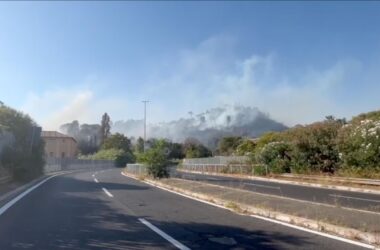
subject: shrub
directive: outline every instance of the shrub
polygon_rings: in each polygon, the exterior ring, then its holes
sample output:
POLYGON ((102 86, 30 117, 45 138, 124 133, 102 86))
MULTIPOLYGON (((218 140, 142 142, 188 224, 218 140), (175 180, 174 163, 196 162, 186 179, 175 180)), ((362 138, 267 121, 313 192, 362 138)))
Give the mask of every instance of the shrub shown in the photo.
POLYGON ((138 155, 138 161, 147 165, 147 169, 148 175, 149 175, 155 178, 159 178, 168 177, 169 175, 167 168, 168 162, 168 150, 165 145, 165 141, 163 140, 158 140, 153 147, 149 149, 145 152, 141 154, 138 155))
POLYGON ((268 166, 269 171, 276 174, 281 173, 289 173, 290 169, 291 163, 289 155, 291 150, 290 144, 283 142, 271 142, 264 146, 256 156, 258 163, 268 166))
POLYGON ((374 174, 380 175, 380 120, 375 121, 373 120, 366 119, 361 121, 346 125, 340 131, 338 139, 339 143, 338 145, 341 159, 343 163, 344 172, 349 172, 354 173, 354 175, 364 175, 366 176, 374 174))

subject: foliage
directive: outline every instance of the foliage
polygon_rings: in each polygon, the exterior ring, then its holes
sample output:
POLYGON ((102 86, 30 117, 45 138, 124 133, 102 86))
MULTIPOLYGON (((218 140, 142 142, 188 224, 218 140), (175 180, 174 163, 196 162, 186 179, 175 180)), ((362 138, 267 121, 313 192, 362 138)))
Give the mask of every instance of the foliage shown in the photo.
POLYGON ((131 152, 132 150, 131 146, 131 142, 127 137, 122 134, 118 133, 111 135, 107 138, 104 141, 101 147, 103 149, 112 149, 112 148, 124 150, 126 152, 131 152))
POLYGON ((274 174, 283 173, 290 173, 291 159, 289 155, 291 150, 291 146, 285 142, 270 142, 264 146, 256 156, 257 158, 257 162, 264 165, 268 166, 269 171, 274 174))
POLYGON ((135 162, 135 157, 131 152, 127 152, 122 149, 112 148, 108 148, 110 149, 102 149, 97 152, 97 153, 92 155, 88 157, 89 159, 98 160, 111 160, 115 161, 115 166, 118 167, 125 167, 126 164, 135 162))
POLYGON ((208 157, 212 156, 212 152, 198 141, 194 139, 189 138, 187 139, 186 139, 183 145, 184 155, 185 153, 186 158, 195 158, 208 157))
POLYGON ((154 146, 150 148, 143 153, 138 155, 138 161, 147 165, 147 168, 148 174, 155 178, 159 178, 168 177, 169 175, 167 168, 168 162, 168 153, 167 144, 165 140, 158 140, 154 145, 154 146))
POLYGON ((294 172, 301 172, 318 173, 322 172, 327 173, 334 173, 338 167, 339 161, 339 154, 336 143, 336 139, 338 132, 342 125, 339 121, 331 120, 327 120, 323 122, 319 122, 306 126, 302 126, 289 130, 287 137, 293 142, 293 150, 291 155, 292 159, 292 164, 294 172))
POLYGON ((245 139, 238 145, 235 151, 236 155, 241 155, 239 156, 248 155, 252 155, 254 152, 256 147, 256 143, 253 141, 249 139, 245 139))
POLYGON ((106 113, 104 113, 101 120, 100 133, 101 138, 101 143, 103 143, 104 142, 106 138, 108 138, 110 134, 111 125, 111 121, 109 115, 106 113))
POLYGON ((237 137, 231 136, 229 137, 225 137, 220 140, 218 144, 218 148, 217 150, 219 154, 224 155, 231 155, 237 148, 242 142, 242 137, 237 137))
POLYGON ((343 168, 347 171, 353 172, 357 174, 362 173, 366 176, 371 175, 371 172, 375 172, 379 177, 380 173, 380 116, 379 120, 375 121, 367 119, 360 121, 360 123, 349 124, 344 126, 340 131, 338 139, 339 140, 339 144, 340 157, 343 163, 343 168))
POLYGON ((8 169, 12 174, 14 179, 23 181, 37 177, 43 173, 44 159, 44 143, 41 137, 37 135, 39 129, 30 117, 13 109, 3 105, 0 108, 1 137, 7 135, 11 136, 11 140, 2 147, 0 158, 0 165, 8 169))
POLYGON ((143 153, 144 149, 144 142, 143 138, 139 137, 136 142, 135 147, 135 151, 138 153, 143 153))
POLYGON ((74 122, 64 124, 60 126, 60 131, 70 136, 74 137, 77 142, 78 149, 81 155, 93 154, 99 150, 100 142, 100 124, 81 124, 76 120, 72 121, 74 122))

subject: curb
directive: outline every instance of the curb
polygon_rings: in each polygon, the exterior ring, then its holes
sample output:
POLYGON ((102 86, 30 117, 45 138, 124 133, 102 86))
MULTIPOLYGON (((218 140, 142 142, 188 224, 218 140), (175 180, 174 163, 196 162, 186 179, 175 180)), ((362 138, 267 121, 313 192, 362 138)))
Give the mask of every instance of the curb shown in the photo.
POLYGON ((148 180, 146 179, 142 180, 133 175, 122 172, 123 175, 148 184, 165 190, 171 192, 201 201, 218 207, 223 208, 242 215, 249 216, 270 221, 313 233, 345 241, 357 245, 371 249, 379 249, 380 235, 367 233, 354 229, 347 228, 313 220, 286 214, 274 211, 270 211, 234 202, 237 207, 233 208, 229 207, 230 201, 220 199, 201 194, 188 191, 184 189, 178 188, 152 180, 148 180), (352 240, 353 237, 356 240, 352 240))
POLYGON ((268 178, 253 176, 246 176, 227 174, 221 174, 209 172, 193 171, 178 169, 176 170, 179 172, 188 173, 201 174, 217 176, 224 177, 228 177, 246 179, 263 181, 274 182, 293 185, 298 185, 303 186, 320 188, 327 189, 357 192, 363 193, 380 194, 380 191, 369 189, 342 186, 332 185, 320 184, 314 183, 302 182, 286 180, 282 180, 273 178, 268 178))

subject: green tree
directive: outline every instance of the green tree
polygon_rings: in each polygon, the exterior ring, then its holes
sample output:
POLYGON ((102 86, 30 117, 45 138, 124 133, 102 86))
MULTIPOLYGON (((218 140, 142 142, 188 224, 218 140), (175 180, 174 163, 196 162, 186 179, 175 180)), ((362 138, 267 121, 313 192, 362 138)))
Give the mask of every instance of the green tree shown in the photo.
POLYGON ((183 148, 186 158, 195 158, 208 157, 212 156, 212 152, 206 147, 197 140, 192 138, 187 138, 183 144, 183 148))
POLYGON ((237 147, 235 151, 236 154, 241 156, 246 155, 250 155, 254 154, 255 148, 256 148, 256 144, 253 140, 249 139, 246 139, 240 143, 237 147))
POLYGON ((100 130, 101 138, 101 142, 102 144, 105 140, 105 139, 109 137, 110 133, 111 125, 111 121, 109 115, 106 113, 104 113, 102 117, 100 130))
POLYGON ((8 169, 16 180, 26 180, 37 177, 43 173, 44 159, 44 143, 38 132, 40 131, 36 124, 29 116, 19 112, 9 107, 2 105, 0 108, 0 122, 2 129, 2 134, 6 133, 12 137, 11 143, 4 144, 0 156, 1 165, 8 169))
POLYGON ((142 137, 139 137, 136 142, 135 147, 135 151, 138 153, 143 153, 144 149, 144 141, 142 137))
POLYGON ((145 164, 147 167, 148 174, 155 178, 161 178, 168 177, 169 175, 167 168, 168 164, 168 153, 167 144, 165 140, 157 140, 153 147, 150 148, 143 153, 138 155, 138 161, 145 164))
POLYGON ((220 140, 218 144, 218 148, 217 150, 219 154, 224 155, 230 155, 234 153, 239 145, 242 143, 242 137, 239 137, 231 136, 229 137, 225 137, 220 140))

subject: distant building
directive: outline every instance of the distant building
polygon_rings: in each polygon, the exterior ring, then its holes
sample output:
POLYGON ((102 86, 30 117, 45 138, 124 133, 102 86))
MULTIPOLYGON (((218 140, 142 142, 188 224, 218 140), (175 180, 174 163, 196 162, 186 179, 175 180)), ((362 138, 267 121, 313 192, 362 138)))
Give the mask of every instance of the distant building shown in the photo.
POLYGON ((45 153, 47 157, 66 158, 76 158, 78 153, 77 143, 75 139, 74 138, 64 134, 54 131, 42 131, 41 136, 44 139, 45 143, 45 153))

